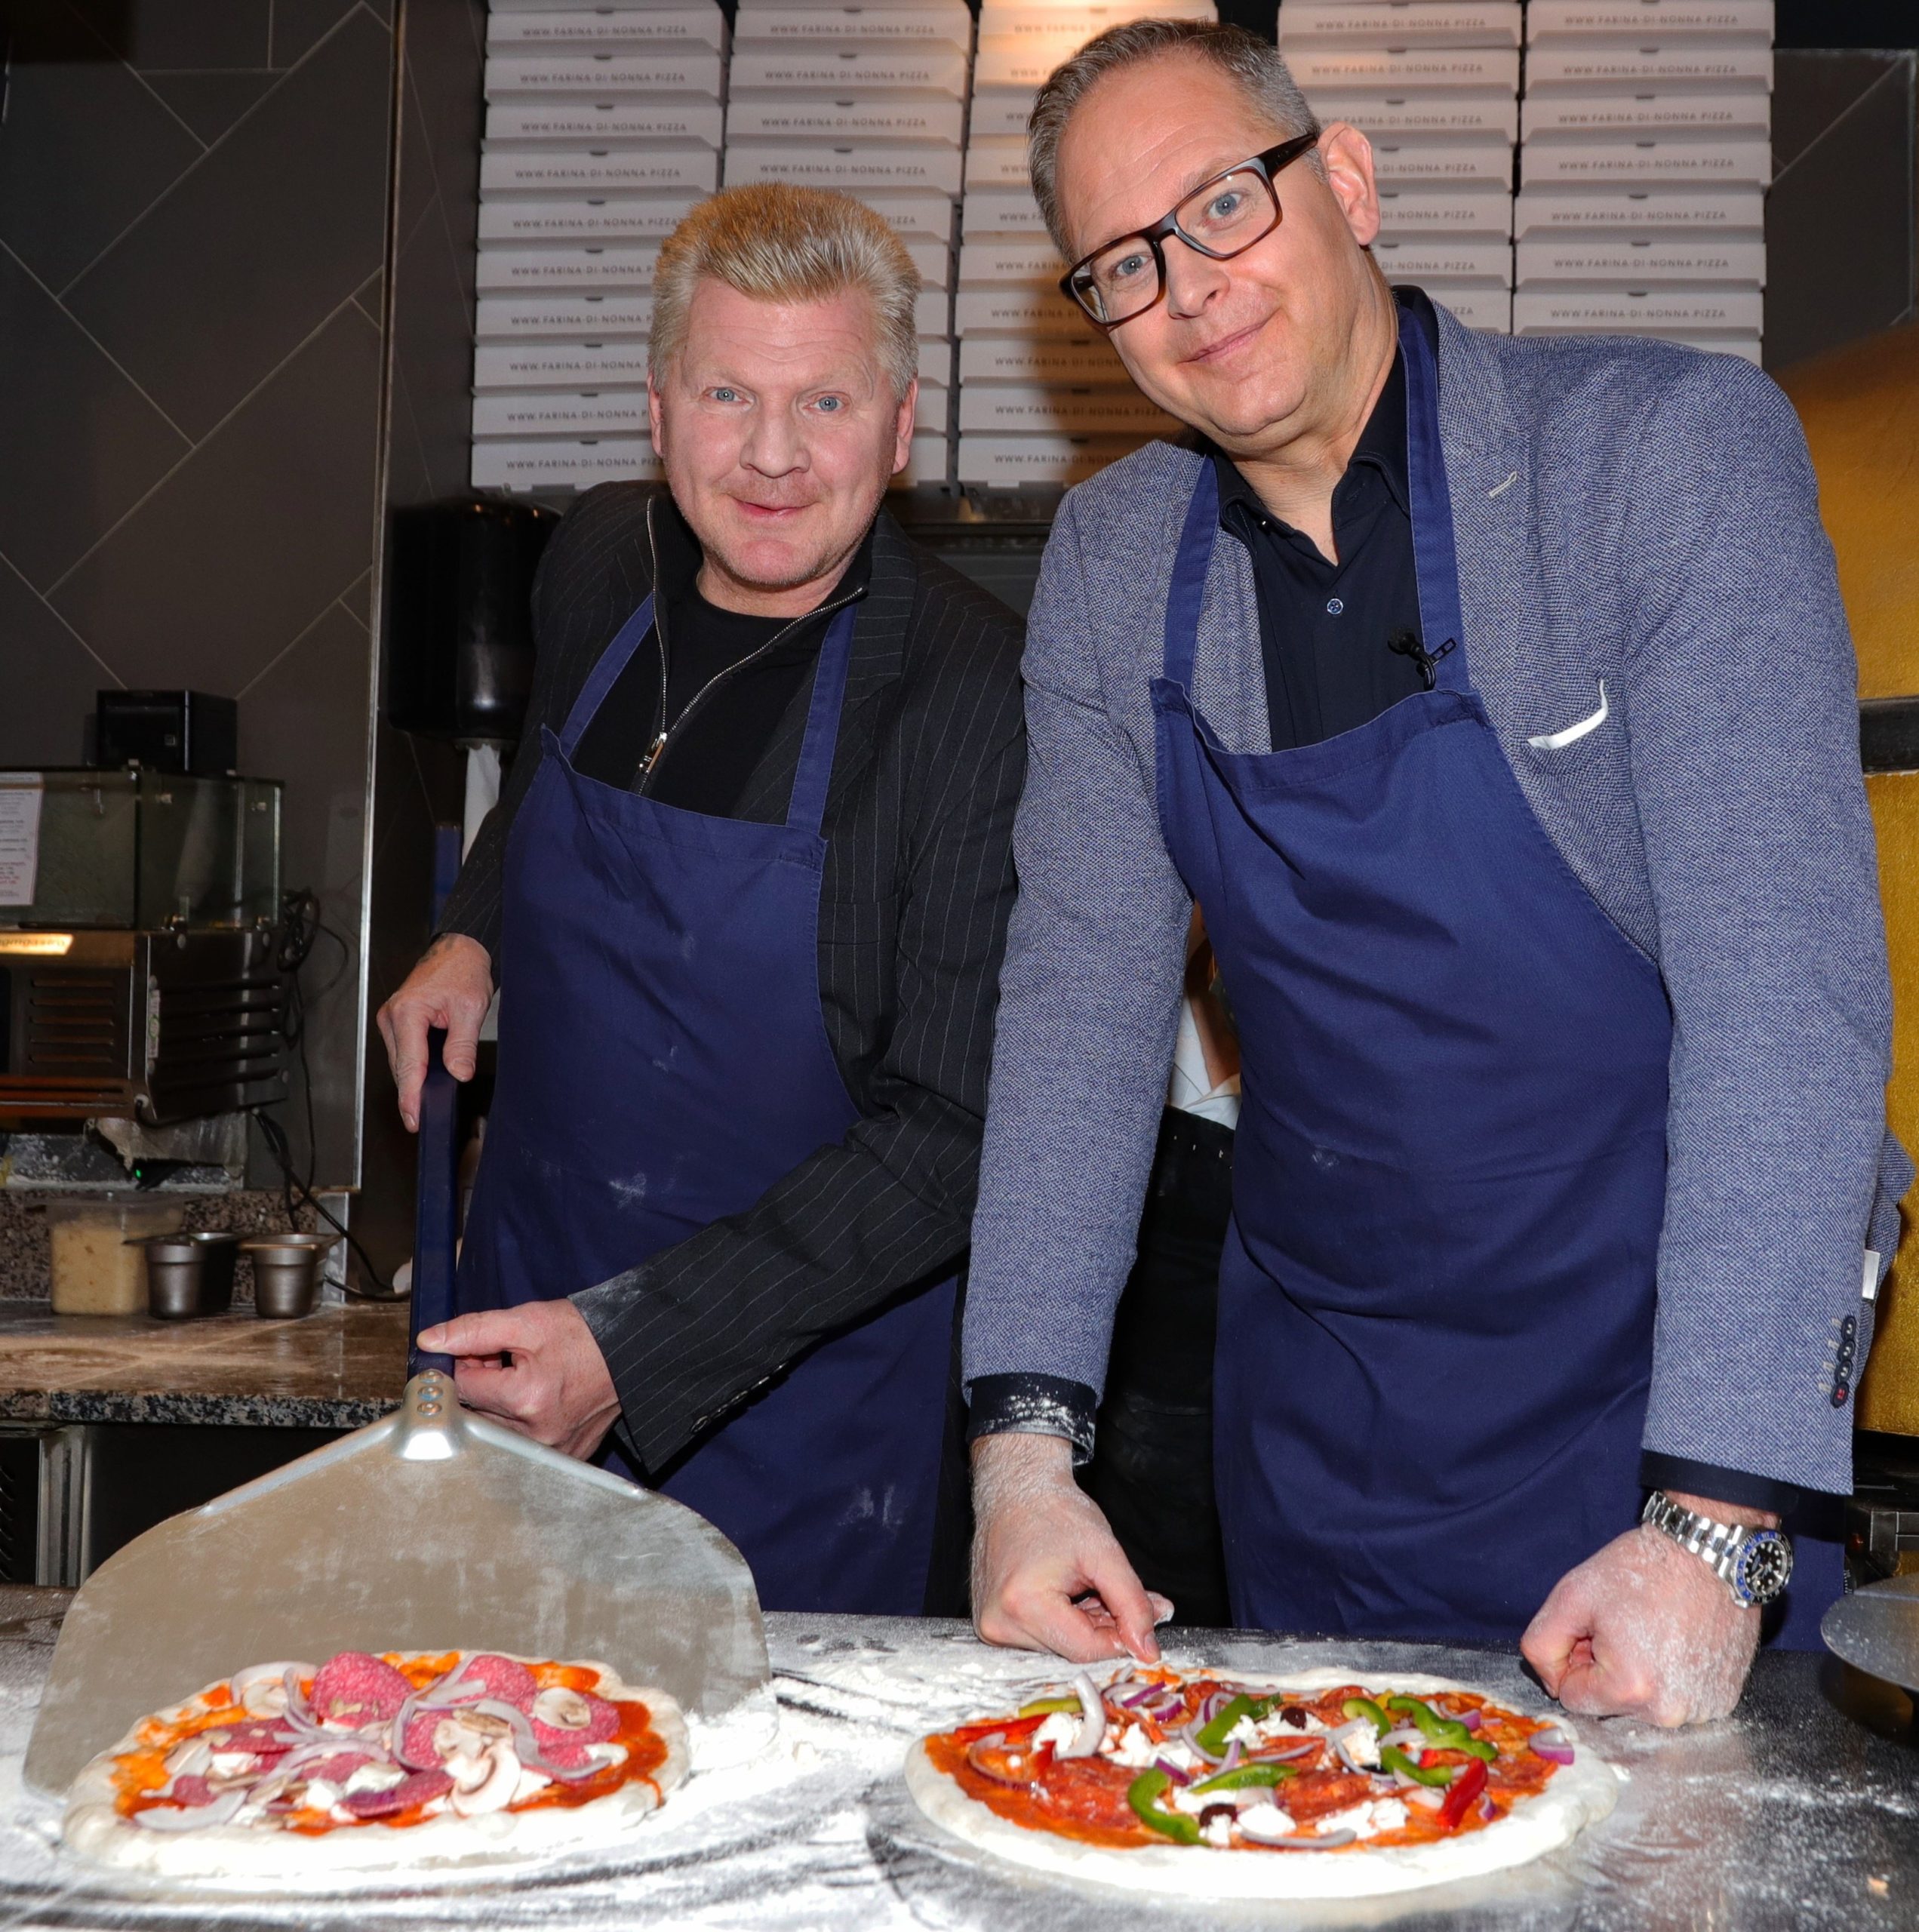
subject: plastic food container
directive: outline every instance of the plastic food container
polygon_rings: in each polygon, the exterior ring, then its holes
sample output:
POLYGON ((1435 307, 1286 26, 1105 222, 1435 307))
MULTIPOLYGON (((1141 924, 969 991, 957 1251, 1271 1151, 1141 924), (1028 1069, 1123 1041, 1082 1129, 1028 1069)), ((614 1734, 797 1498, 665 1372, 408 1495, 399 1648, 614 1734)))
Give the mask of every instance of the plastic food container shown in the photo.
POLYGON ((51 1301, 55 1313, 83 1315, 121 1315, 143 1312, 146 1307, 147 1289, 143 1251, 131 1243, 179 1229, 183 1214, 183 1204, 152 1197, 104 1195, 91 1199, 54 1201, 47 1207, 51 1252, 51 1301))
POLYGON ((231 1305, 240 1235, 230 1232, 205 1231, 148 1237, 137 1244, 144 1251, 149 1312, 158 1319, 187 1319, 226 1312, 231 1305))

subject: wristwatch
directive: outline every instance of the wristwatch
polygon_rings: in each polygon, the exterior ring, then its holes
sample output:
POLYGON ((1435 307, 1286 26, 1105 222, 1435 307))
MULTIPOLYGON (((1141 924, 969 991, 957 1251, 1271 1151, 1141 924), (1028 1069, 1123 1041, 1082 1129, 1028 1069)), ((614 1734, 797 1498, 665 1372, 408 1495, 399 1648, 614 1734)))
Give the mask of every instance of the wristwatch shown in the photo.
POLYGON ((1682 1548, 1699 1557, 1726 1583, 1739 1605, 1747 1607, 1771 1603, 1784 1591, 1791 1574, 1794 1558, 1790 1539, 1776 1529, 1751 1529, 1742 1524, 1722 1523, 1683 1506, 1657 1489, 1648 1497, 1641 1521, 1668 1536, 1682 1548))

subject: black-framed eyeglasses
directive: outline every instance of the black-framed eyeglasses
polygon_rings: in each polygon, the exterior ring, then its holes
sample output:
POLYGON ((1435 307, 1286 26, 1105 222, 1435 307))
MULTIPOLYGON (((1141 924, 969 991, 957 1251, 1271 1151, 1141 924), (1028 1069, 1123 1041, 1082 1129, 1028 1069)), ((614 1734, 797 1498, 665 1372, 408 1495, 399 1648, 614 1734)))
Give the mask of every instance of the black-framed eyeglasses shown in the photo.
POLYGON ((1147 229, 1110 241, 1076 263, 1060 280, 1059 286, 1097 325, 1109 329, 1144 312, 1161 300, 1166 291, 1165 240, 1173 235, 1198 253, 1216 260, 1230 259, 1255 245, 1278 227, 1283 216, 1273 177, 1317 144, 1316 135, 1300 135, 1232 166, 1190 191, 1170 211, 1147 229))

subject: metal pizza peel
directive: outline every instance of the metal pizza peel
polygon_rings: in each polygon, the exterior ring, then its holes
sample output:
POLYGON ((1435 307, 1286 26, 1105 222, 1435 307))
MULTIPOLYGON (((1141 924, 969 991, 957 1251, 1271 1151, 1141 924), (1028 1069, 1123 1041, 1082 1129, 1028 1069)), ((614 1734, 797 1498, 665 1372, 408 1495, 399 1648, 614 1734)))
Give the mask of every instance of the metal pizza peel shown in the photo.
MULTIPOLYGON (((721 1532, 689 1509, 461 1411, 447 1358, 421 1355, 414 1339, 408 1380, 398 1411, 268 1475, 158 1525, 110 1557, 82 1586, 66 1616, 24 1764, 28 1784, 59 1795, 93 1755, 115 1744, 136 1721, 251 1664, 285 1660, 318 1663, 338 1651, 484 1650, 608 1663, 629 1685, 663 1688, 686 1713, 694 1769, 739 1762, 763 1748, 777 1727, 761 1614, 749 1568, 721 1532)), ((444 1068, 437 1032, 420 1110, 419 1204, 409 1339, 451 1312, 457 1206, 454 1083, 444 1068)))
POLYGON ((1919 1574, 1899 1575, 1849 1592, 1829 1607, 1821 1620, 1821 1635, 1827 1647, 1844 1660, 1865 1672, 1913 1691, 1919 1691, 1919 1574))

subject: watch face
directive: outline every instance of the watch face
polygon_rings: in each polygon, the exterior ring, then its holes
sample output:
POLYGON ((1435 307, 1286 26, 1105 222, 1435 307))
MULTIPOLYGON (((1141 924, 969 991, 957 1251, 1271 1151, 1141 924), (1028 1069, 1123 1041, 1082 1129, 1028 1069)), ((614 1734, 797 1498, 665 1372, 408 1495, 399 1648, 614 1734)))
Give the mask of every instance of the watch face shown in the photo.
POLYGON ((1760 1531, 1748 1538, 1738 1558, 1736 1586, 1745 1601, 1764 1604, 1774 1600, 1785 1588, 1792 1571, 1792 1554, 1789 1540, 1777 1531, 1760 1531))

